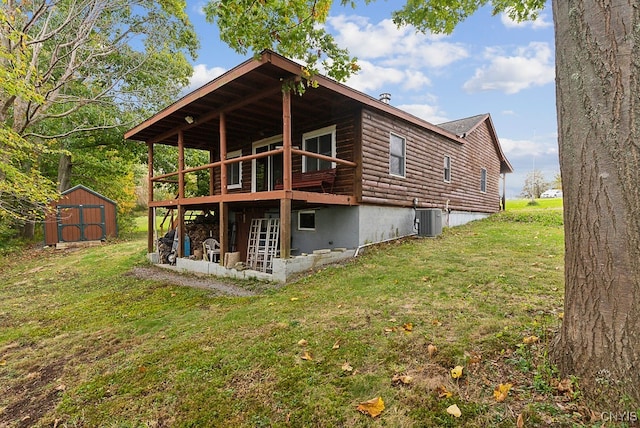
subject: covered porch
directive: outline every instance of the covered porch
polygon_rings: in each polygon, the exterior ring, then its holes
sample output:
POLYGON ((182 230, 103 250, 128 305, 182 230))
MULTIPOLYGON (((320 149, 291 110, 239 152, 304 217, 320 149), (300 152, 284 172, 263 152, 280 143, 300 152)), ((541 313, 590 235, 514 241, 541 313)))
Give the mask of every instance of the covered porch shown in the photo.
POLYGON ((318 207, 358 205, 359 201, 360 156, 355 141, 358 137, 358 104, 336 91, 340 86, 329 81, 324 83, 337 86, 310 88, 301 95, 296 95, 293 90, 301 84, 302 67, 275 54, 264 53, 259 60, 250 60, 188 95, 126 133, 124 138, 145 141, 148 151, 148 198, 149 220, 148 251, 152 253, 157 243, 155 217, 158 208, 172 209, 176 214, 175 226, 179 242, 177 249, 178 258, 184 258, 185 216, 188 211, 216 212, 221 262, 228 251, 242 249, 250 219, 268 215, 279 219, 278 257, 285 260, 291 256, 292 211, 318 207), (158 145, 176 147, 175 170, 158 172, 158 145), (208 152, 208 162, 196 166, 188 165, 185 160, 189 149, 208 152), (186 190, 197 174, 201 179, 204 174, 208 182, 208 191, 195 194, 186 190), (159 189, 168 184, 176 188, 176 193, 169 195, 159 189))

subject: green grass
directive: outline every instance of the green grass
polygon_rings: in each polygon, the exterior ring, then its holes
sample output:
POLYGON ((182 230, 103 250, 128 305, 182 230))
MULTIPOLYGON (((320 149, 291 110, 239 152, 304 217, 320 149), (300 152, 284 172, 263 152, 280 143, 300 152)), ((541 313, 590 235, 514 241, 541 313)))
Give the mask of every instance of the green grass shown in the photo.
POLYGON ((580 426, 582 415, 574 399, 568 399, 553 388, 555 374, 546 357, 548 345, 561 320, 563 285, 563 237, 561 209, 539 210, 535 216, 513 209, 494 217, 448 230, 435 239, 411 239, 375 246, 350 263, 328 267, 286 286, 252 298, 217 297, 206 291, 127 276, 132 267, 144 263, 144 238, 74 251, 45 250, 6 259, 0 281, 0 426, 90 426, 351 427, 514 426, 518 414, 524 414, 527 426, 580 426), (375 420, 355 410, 358 403, 379 396, 385 401, 385 410, 375 420), (514 384, 507 401, 498 404, 493 397, 493 388, 507 381, 514 384), (456 364, 465 366, 464 377, 455 381, 448 373, 456 364), (397 373, 412 376, 412 382, 402 386, 391 381, 397 373), (446 413, 447 406, 458 404, 463 417, 456 419, 446 413), (523 345, 523 338, 534 334, 542 339, 537 344, 523 345), (432 343, 439 349, 431 357, 426 349, 432 343), (560 400, 569 411, 561 412, 555 403, 560 400), (441 387, 454 394, 440 398, 441 387), (345 372, 342 364, 348 363, 354 370, 345 372))
POLYGON ((510 199, 506 201, 506 211, 520 210, 535 209, 539 210, 542 209, 544 210, 549 209, 562 209, 563 205, 563 198, 541 198, 539 199, 535 199, 532 205, 531 199, 510 199))

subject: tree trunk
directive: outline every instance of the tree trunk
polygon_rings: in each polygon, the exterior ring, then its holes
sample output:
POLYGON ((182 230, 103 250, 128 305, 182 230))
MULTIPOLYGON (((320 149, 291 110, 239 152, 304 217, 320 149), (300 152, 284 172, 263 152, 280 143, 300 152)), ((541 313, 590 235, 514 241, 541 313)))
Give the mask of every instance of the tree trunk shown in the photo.
POLYGON ((560 164, 564 194, 565 250, 565 297, 563 323, 551 355, 563 375, 577 375, 582 391, 606 412, 636 411, 640 403, 640 108, 640 8, 632 0, 553 0, 553 7, 556 30, 556 79, 560 164))
POLYGON ((71 155, 67 153, 61 153, 60 155, 58 169, 58 176, 57 180, 58 186, 58 191, 61 192, 68 190, 71 186, 71 178, 72 166, 71 155))

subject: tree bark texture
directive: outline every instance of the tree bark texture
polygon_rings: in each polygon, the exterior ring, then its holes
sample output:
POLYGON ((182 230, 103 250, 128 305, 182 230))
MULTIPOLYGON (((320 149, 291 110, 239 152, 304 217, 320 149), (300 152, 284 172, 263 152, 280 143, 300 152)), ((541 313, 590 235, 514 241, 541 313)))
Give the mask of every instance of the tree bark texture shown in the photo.
POLYGON ((565 309, 563 323, 552 356, 563 375, 577 375, 583 392, 602 406, 603 411, 637 410, 640 400, 640 122, 640 8, 636 0, 553 0, 553 8, 556 31, 556 81, 560 163, 564 195, 565 249, 565 309))
POLYGON ((58 167, 57 182, 58 183, 57 188, 58 192, 63 192, 71 188, 72 161, 71 155, 65 152, 60 154, 58 167))

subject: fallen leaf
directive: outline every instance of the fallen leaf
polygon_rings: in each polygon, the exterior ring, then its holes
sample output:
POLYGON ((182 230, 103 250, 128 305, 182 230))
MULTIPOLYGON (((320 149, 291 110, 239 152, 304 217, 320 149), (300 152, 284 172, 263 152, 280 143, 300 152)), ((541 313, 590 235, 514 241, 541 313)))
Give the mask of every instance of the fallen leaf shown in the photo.
POLYGON ((413 327, 412 323, 408 322, 403 325, 403 329, 408 332, 412 332, 413 328, 413 327))
POLYGON ((413 377, 408 375, 394 375, 392 379, 392 383, 396 384, 400 383, 405 384, 409 384, 413 381, 413 377))
POLYGON ((437 326, 441 326, 442 324, 443 323, 438 320, 439 319, 436 319, 432 320, 432 325, 437 326))
POLYGON ((572 384, 570 379, 565 378, 559 382, 555 386, 555 387, 560 393, 564 393, 573 394, 573 389, 572 384))
POLYGON ((339 349, 340 347, 340 340, 338 340, 333 344, 332 349, 339 349))
POLYGON ((450 398, 453 394, 452 392, 448 391, 446 387, 444 385, 440 385, 437 389, 439 399, 440 398, 450 398))
POLYGON ((302 339, 297 342, 298 345, 303 347, 307 345, 308 344, 307 340, 303 339, 302 339))
POLYGON ((517 418, 516 428, 524 428, 524 418, 522 413, 520 413, 517 418))
POLYGON ((495 389, 493 394, 497 402, 502 402, 507 398, 510 388, 511 390, 512 384, 510 383, 502 384, 501 382, 496 389, 495 389))
POLYGON ((357 410, 364 414, 367 414, 374 418, 381 414, 384 409, 384 403, 381 397, 377 397, 370 400, 361 403, 357 406, 357 410))
POLYGON ((394 327, 386 327, 384 330, 385 333, 388 333, 393 332, 397 329, 394 327))
POLYGON ((475 364, 480 362, 482 358, 482 356, 476 352, 473 352, 473 351, 468 354, 468 360, 469 364, 475 364))
POLYGON ((536 343, 539 339, 540 338, 534 335, 533 335, 531 336, 526 337, 523 339, 523 343, 527 344, 531 344, 536 343))
POLYGON ((562 320, 564 317, 564 312, 561 312, 557 314, 558 318, 562 320))
POLYGON ((300 299, 297 297, 292 297, 291 296, 290 301, 296 301, 300 299))
POLYGON ((305 351, 301 357, 302 360, 312 361, 313 359, 311 355, 308 351, 305 351))
POLYGON ((457 379, 461 377, 463 373, 463 367, 461 366, 457 366, 452 369, 451 370, 451 377, 455 379, 457 379))
POLYGON ((461 417, 461 411, 457 405, 455 404, 453 404, 446 409, 447 413, 453 416, 458 418, 461 417))
POLYGON ((387 321, 390 322, 395 323, 397 321, 396 318, 391 318, 387 321))
POLYGON ((64 392, 66 389, 66 385, 62 384, 59 385, 54 389, 59 392, 64 392))
POLYGON ((353 367, 347 362, 345 362, 341 367, 343 371, 349 372, 353 371, 353 367))
POLYGON ((430 343, 427 347, 427 352, 429 357, 433 357, 437 352, 437 348, 435 345, 431 344, 430 343))
POLYGON ((138 370, 141 373, 145 373, 147 370, 148 369, 144 366, 140 366, 139 365, 138 370))
POLYGON ((0 360, 0 366, 4 366, 8 363, 7 362, 6 360, 0 360))

